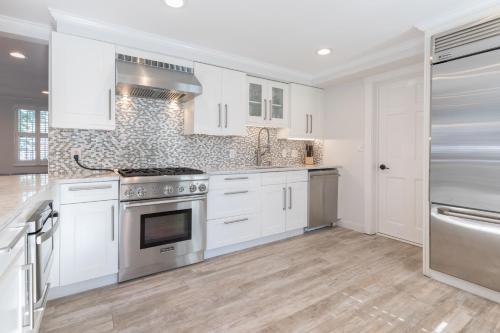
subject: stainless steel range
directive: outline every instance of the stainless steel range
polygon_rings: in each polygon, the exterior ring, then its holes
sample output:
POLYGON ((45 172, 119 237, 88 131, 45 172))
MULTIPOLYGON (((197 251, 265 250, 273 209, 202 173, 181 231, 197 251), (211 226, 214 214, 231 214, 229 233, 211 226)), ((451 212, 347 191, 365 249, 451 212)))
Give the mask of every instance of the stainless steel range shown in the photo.
POLYGON ((204 252, 206 245, 206 201, 208 189, 208 176, 201 171, 187 168, 165 168, 163 169, 126 169, 118 170, 121 176, 120 191, 120 219, 119 282, 166 270, 199 262, 204 260, 204 252))

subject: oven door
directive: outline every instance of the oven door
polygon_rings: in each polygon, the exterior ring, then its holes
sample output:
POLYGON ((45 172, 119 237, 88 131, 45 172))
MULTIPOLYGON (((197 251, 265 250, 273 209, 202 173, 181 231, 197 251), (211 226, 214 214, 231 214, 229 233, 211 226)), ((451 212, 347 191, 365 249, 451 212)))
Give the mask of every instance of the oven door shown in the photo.
POLYGON ((159 200, 149 200, 134 202, 121 202, 120 222, 119 281, 123 281, 134 278, 193 263, 203 260, 206 238, 206 196, 193 196, 159 200))

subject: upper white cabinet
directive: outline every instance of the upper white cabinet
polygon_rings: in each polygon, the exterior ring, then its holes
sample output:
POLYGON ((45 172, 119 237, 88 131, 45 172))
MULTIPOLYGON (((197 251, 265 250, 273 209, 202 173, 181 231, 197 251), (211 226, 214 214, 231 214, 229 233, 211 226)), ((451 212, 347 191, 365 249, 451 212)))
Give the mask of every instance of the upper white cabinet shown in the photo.
POLYGON ((185 103, 185 134, 227 135, 228 136, 241 136, 246 135, 245 120, 246 92, 246 74, 241 72, 236 71, 199 63, 195 63, 194 68, 195 74, 203 88, 203 92, 193 100, 185 103))
POLYGON ((115 45, 65 34, 53 32, 51 36, 50 47, 50 119, 52 127, 67 128, 115 130, 115 45))
POLYGON ((286 128, 279 131, 279 138, 290 138, 315 139, 323 138, 323 132, 324 100, 324 90, 317 88, 291 83, 290 86, 290 121, 289 128, 286 128))
POLYGON ((288 84, 280 82, 272 81, 249 76, 247 77, 248 85, 248 105, 247 124, 254 126, 282 128, 288 126, 289 100, 289 89, 288 84))

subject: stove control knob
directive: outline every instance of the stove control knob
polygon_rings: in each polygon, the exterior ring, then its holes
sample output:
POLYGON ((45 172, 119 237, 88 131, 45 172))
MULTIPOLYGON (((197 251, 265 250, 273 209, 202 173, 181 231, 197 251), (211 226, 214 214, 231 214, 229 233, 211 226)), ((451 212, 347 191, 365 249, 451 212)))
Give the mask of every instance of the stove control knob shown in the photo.
POLYGON ((174 188, 171 186, 165 186, 164 190, 164 194, 166 195, 171 194, 174 192, 174 188))
POLYGON ((143 198, 145 195, 145 191, 143 187, 138 187, 135 192, 136 196, 140 198, 143 198))
POLYGON ((198 187, 199 191, 204 192, 208 189, 207 188, 205 184, 200 184, 198 187))
POLYGON ((178 188, 178 192, 184 192, 184 187, 183 186, 179 186, 178 188))
POLYGON ((195 184, 191 184, 189 187, 190 192, 195 192, 197 190, 197 186, 195 184))

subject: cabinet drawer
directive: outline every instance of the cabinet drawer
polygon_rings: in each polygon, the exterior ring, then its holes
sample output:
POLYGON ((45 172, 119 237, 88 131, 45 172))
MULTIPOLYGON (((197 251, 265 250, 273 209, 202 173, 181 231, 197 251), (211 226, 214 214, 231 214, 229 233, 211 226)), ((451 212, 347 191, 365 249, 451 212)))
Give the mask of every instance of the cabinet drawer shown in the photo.
POLYGON ((287 181, 288 183, 299 182, 308 181, 308 171, 306 170, 301 170, 299 171, 293 171, 287 172, 287 181))
POLYGON ((210 190, 208 194, 207 205, 207 219, 214 219, 223 218, 253 213, 259 211, 259 198, 257 189, 243 188, 230 188, 228 189, 210 190))
POLYGON ((212 249, 243 242, 255 239, 260 237, 260 227, 259 220, 255 214, 251 214, 249 215, 243 215, 236 217, 209 221, 207 224, 207 249, 212 249))
POLYGON ((263 173, 262 176, 262 185, 266 185, 285 184, 287 181, 287 172, 271 172, 267 173, 263 173))
POLYGON ((61 204, 69 204, 73 203, 97 201, 112 200, 118 199, 118 181, 112 181, 110 182, 94 182, 86 183, 64 184, 61 185, 61 204))
POLYGON ((218 189, 230 189, 239 188, 246 189, 255 188, 259 186, 260 175, 256 174, 231 174, 227 175, 223 175, 211 176, 209 182, 209 187, 210 191, 218 189))

